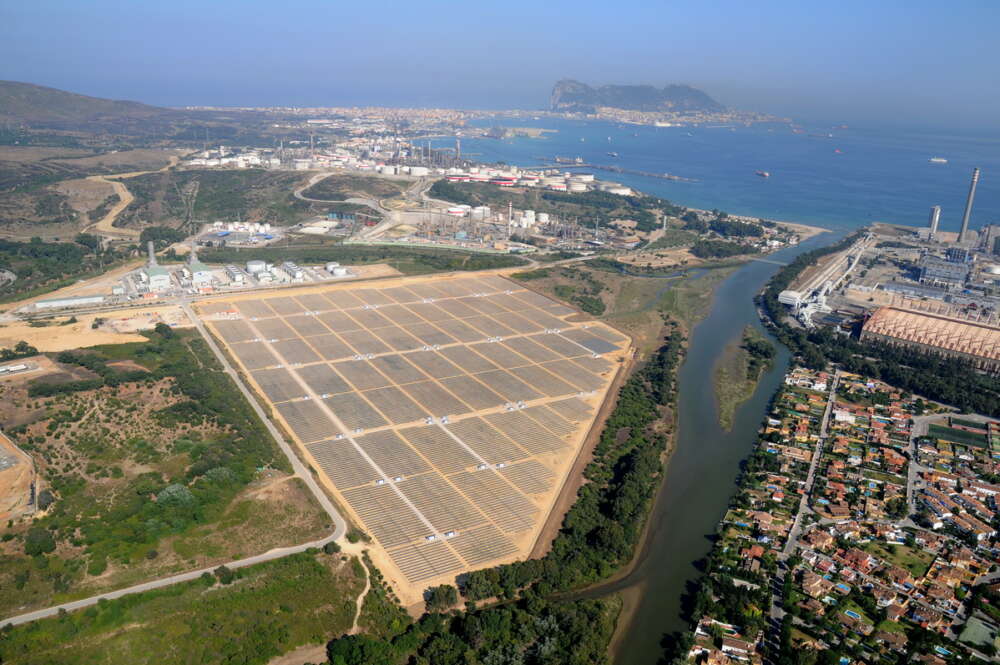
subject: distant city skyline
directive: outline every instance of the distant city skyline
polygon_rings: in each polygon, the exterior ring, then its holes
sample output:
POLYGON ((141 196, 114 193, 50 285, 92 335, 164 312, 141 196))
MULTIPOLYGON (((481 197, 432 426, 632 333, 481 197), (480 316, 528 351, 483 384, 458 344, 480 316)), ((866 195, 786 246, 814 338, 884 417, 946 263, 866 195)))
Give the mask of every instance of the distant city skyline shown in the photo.
POLYGON ((28 3, 0 0, 0 76, 95 96, 140 101, 156 105, 299 106, 371 105, 546 109, 551 85, 563 77, 591 83, 651 84, 684 83, 700 88, 727 106, 819 121, 1000 129, 1000 90, 993 84, 992 29, 1000 23, 1000 3, 972 0, 949 4, 925 1, 866 3, 854 1, 825 5, 784 0, 771 2, 655 3, 524 2, 468 5, 445 1, 397 5, 385 2, 344 5, 307 0, 276 3, 220 1, 214 2, 131 3, 109 0, 28 3))

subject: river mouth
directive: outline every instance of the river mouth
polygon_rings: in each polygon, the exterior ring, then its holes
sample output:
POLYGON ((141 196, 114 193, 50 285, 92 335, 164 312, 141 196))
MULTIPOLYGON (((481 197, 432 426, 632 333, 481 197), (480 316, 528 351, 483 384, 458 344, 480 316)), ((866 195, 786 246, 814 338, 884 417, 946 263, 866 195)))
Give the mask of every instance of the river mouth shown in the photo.
MULTIPOLYGON (((790 360, 789 351, 762 328, 753 299, 780 266, 752 260, 719 284, 709 314, 692 329, 685 359, 678 373, 677 434, 662 484, 649 517, 643 542, 628 570, 619 577, 571 596, 591 598, 622 592, 625 604, 611 648, 615 665, 653 665, 661 659, 663 636, 690 628, 683 611, 684 600, 702 574, 700 563, 711 549, 716 527, 726 510, 742 464, 751 451, 771 399, 782 382, 790 360), (716 360, 729 342, 740 335, 748 324, 761 331, 777 348, 772 367, 762 375, 752 396, 736 410, 731 431, 721 429, 712 376, 716 360)), ((788 262, 801 253, 835 242, 841 234, 826 233, 767 257, 777 262, 788 262)))

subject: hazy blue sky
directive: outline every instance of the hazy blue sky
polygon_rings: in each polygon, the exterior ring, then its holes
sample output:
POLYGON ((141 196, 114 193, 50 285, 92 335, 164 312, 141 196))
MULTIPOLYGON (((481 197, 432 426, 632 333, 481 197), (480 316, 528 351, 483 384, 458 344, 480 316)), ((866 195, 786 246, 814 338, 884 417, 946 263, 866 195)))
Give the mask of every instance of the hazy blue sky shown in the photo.
POLYGON ((1000 1, 824 1, 800 0, 607 1, 389 2, 182 0, 0 0, 0 78, 43 84, 97 96, 134 99, 154 104, 285 105, 375 104, 507 108, 542 108, 554 81, 567 76, 592 83, 687 83, 700 87, 726 105, 809 118, 878 123, 892 116, 908 124, 1000 127, 999 53, 994 40, 1000 24, 1000 1))

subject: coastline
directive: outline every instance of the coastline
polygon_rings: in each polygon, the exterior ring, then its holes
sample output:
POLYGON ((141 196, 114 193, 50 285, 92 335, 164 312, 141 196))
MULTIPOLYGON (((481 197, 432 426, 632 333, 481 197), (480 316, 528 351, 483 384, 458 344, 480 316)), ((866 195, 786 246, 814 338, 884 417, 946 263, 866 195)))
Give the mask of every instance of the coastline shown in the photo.
MULTIPOLYGON (((799 235, 799 242, 802 242, 822 233, 830 231, 832 229, 820 226, 782 220, 770 219, 766 217, 761 217, 726 211, 729 217, 739 221, 752 222, 756 222, 762 219, 765 221, 772 222, 793 232, 799 235)), ((711 211, 688 206, 684 206, 689 210, 700 213, 711 213, 711 211)))

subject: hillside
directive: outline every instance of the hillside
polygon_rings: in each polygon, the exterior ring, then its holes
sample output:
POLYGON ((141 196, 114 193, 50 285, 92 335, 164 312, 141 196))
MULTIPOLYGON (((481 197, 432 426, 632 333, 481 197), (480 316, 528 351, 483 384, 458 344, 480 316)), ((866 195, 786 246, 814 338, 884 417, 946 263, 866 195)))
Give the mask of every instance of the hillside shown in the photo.
POLYGON ((174 114, 172 110, 146 105, 138 102, 112 100, 92 97, 32 84, 12 81, 0 81, 0 121, 24 123, 34 126, 48 126, 68 123, 72 124, 121 120, 126 118, 143 119, 174 114))
POLYGON ((180 110, 153 106, 137 102, 97 98, 24 82, 0 81, 0 144, 4 145, 115 148, 155 145, 157 141, 180 142, 199 145, 205 140, 206 132, 215 140, 239 143, 272 143, 270 136, 273 118, 260 113, 228 111, 220 112, 180 110))
POLYGON ((602 106, 629 110, 678 112, 693 111, 704 111, 715 112, 724 110, 723 106, 704 92, 686 85, 668 85, 661 89, 650 85, 606 85, 595 88, 575 80, 564 79, 555 84, 550 99, 550 108, 555 111, 591 111, 596 107, 602 106))

